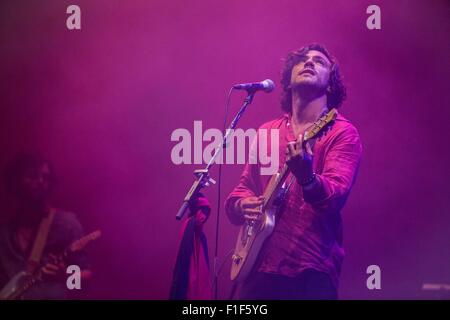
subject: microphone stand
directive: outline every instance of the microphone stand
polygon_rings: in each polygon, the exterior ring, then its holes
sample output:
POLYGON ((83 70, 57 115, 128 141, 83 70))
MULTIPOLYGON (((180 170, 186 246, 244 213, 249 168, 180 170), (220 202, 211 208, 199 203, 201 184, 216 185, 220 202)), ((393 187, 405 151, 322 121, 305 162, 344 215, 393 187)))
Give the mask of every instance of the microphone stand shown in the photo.
POLYGON ((207 165, 204 169, 195 170, 194 174, 196 178, 191 187, 186 195, 180 208, 176 216, 176 220, 181 220, 185 213, 188 207, 192 200, 196 198, 201 189, 217 182, 209 176, 209 171, 218 156, 227 145, 227 141, 229 137, 233 132, 239 120, 245 111, 248 106, 252 101, 256 90, 249 90, 247 96, 244 101, 243 105, 236 115, 232 122, 230 126, 226 131, 221 143, 216 148, 213 156, 210 160, 207 165))
MULTIPOLYGON (((185 197, 181 206, 176 216, 176 220, 181 220, 192 200, 196 198, 201 189, 217 182, 209 176, 209 171, 218 156, 228 144, 228 139, 232 134, 239 120, 248 106, 252 101, 256 90, 247 90, 247 95, 242 106, 234 118, 226 132, 220 144, 216 148, 213 156, 204 169, 197 170, 193 171, 196 178, 185 197)), ((218 278, 217 266, 218 256, 218 234, 220 211, 220 203, 217 210, 216 238, 214 264, 213 268, 214 270, 214 299, 217 300, 218 294, 218 284, 217 286, 218 278)))

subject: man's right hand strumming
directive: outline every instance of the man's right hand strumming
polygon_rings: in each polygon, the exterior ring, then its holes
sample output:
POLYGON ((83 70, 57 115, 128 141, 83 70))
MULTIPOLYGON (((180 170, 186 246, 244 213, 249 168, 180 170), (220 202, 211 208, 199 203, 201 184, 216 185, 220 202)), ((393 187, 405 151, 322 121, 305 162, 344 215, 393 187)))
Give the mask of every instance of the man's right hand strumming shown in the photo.
POLYGON ((242 198, 236 202, 236 208, 239 215, 248 221, 256 221, 260 219, 262 214, 261 207, 263 203, 264 199, 262 196, 252 196, 250 197, 242 198))

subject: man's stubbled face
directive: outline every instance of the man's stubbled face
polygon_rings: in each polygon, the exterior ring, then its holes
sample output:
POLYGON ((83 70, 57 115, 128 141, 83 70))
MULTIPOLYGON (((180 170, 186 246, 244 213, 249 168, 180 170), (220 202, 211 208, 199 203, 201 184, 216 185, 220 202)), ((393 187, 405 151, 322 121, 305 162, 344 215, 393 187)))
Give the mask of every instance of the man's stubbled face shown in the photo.
POLYGON ((331 72, 331 62, 322 52, 315 50, 310 50, 293 68, 291 74, 291 88, 302 87, 309 87, 317 89, 321 92, 325 92, 328 86, 331 72))

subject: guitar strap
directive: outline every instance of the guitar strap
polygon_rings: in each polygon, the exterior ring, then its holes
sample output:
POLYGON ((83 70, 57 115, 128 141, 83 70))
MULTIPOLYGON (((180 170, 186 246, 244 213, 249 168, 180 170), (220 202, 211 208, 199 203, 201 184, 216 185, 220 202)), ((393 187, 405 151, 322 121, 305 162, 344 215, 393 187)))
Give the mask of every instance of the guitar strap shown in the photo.
POLYGON ((27 267, 30 273, 34 273, 39 266, 43 251, 46 244, 48 235, 55 213, 55 209, 50 208, 48 214, 42 218, 34 243, 32 250, 28 259, 27 267))

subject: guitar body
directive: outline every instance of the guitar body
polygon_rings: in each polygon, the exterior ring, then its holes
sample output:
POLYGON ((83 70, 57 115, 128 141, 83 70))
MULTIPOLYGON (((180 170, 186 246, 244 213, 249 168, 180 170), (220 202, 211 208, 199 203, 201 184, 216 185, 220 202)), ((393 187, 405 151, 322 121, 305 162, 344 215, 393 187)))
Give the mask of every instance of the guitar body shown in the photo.
MULTIPOLYGON (((264 191, 263 195, 264 201, 261 207, 262 217, 257 221, 245 221, 241 228, 237 239, 232 261, 230 278, 234 281, 240 282, 246 279, 251 272, 258 258, 260 252, 266 240, 270 237, 274 230, 276 223, 279 210, 284 201, 290 185, 286 185, 286 181, 289 174, 289 170, 286 163, 279 172, 272 176, 264 191)), ((337 115, 336 109, 331 109, 328 113, 320 118, 304 133, 302 143, 303 145, 313 138, 324 132, 335 119, 337 115)))
POLYGON ((259 253, 266 240, 273 232, 275 225, 275 220, 277 208, 273 207, 265 212, 262 220, 251 225, 246 223, 241 227, 236 244, 234 254, 232 260, 231 279, 239 282, 247 278, 256 262, 259 253))
POLYGON ((21 271, 12 278, 10 280, 3 288, 0 292, 0 300, 15 300, 19 298, 23 294, 22 289, 25 286, 33 279, 33 276, 29 273, 25 271, 21 271))
POLYGON ((245 279, 250 273, 266 240, 272 234, 275 227, 277 214, 287 192, 287 188, 284 182, 289 172, 285 167, 282 171, 272 176, 264 193, 265 201, 262 207, 262 216, 260 220, 253 222, 246 221, 241 227, 232 258, 231 279, 239 282, 245 279))

